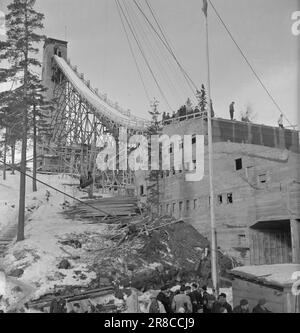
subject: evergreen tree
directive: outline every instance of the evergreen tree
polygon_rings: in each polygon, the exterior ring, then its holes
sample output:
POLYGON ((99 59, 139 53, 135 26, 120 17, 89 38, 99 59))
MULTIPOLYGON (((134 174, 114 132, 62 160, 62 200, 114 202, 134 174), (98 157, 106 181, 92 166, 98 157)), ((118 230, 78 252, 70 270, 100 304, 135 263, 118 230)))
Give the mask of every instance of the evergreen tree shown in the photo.
MULTIPOLYGON (((152 207, 156 207, 157 215, 159 212, 159 197, 160 195, 159 182, 161 171, 159 170, 151 170, 151 168, 147 179, 149 185, 147 187, 148 196, 147 197, 148 205, 152 213, 152 207)), ((158 135, 161 133, 162 127, 158 120, 160 113, 158 109, 159 102, 155 100, 152 104, 152 111, 149 112, 152 117, 152 121, 149 127, 147 132, 149 137, 153 135, 158 135)), ((151 140, 149 140, 149 156, 151 156, 151 140)))
POLYGON ((196 96, 197 94, 198 103, 200 110, 201 114, 205 114, 207 111, 207 106, 208 102, 207 101, 207 97, 205 87, 202 83, 201 90, 202 91, 197 91, 196 96))
POLYGON ((187 114, 191 114, 193 111, 193 106, 192 102, 190 98, 188 98, 186 102, 186 108, 187 114))
POLYGON ((29 124, 32 129, 32 135, 29 136, 33 141, 33 192, 37 192, 37 183, 36 179, 37 171, 37 147, 38 141, 41 141, 42 137, 48 133, 50 129, 48 120, 46 115, 50 109, 50 111, 54 109, 54 101, 49 101, 45 99, 45 93, 47 89, 41 83, 39 77, 33 75, 30 79, 29 92, 29 103, 31 110, 31 115, 29 124))
POLYGON ((23 87, 22 92, 23 111, 22 116, 23 121, 22 142, 20 188, 19 208, 18 229, 17 241, 24 240, 25 204, 26 182, 26 157, 29 119, 30 105, 30 82, 34 68, 40 65, 39 61, 34 57, 39 51, 36 45, 45 38, 36 32, 43 28, 43 23, 44 15, 34 10, 35 0, 14 0, 8 6, 8 13, 6 17, 7 38, 6 42, 7 44, 5 48, 0 50, 0 59, 6 59, 10 65, 10 71, 9 76, 17 78, 23 87))
MULTIPOLYGON (((5 164, 6 162, 6 155, 8 147, 12 148, 11 149, 12 165, 12 174, 14 174, 15 154, 16 143, 21 139, 22 127, 22 103, 21 94, 22 86, 12 91, 7 91, 0 93, 0 109, 1 107, 0 128, 4 128, 4 155, 3 155, 5 164)), ((3 179, 5 180, 6 176, 6 165, 4 165, 3 179)))

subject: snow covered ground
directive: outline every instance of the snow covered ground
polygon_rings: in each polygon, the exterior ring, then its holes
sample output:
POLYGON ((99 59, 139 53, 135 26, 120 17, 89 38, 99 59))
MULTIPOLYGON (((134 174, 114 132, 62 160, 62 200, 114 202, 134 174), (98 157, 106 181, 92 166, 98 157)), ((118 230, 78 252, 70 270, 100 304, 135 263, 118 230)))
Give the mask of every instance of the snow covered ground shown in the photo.
MULTIPOLYGON (((62 215, 64 202, 68 201, 72 205, 73 200, 43 185, 38 184, 38 192, 32 193, 32 180, 27 178, 27 195, 26 199, 27 215, 27 221, 25 229, 25 241, 17 243, 13 240, 2 260, 0 258, 0 272, 4 270, 7 274, 16 269, 20 269, 24 271, 19 279, 6 278, 0 273, 0 291, 9 303, 1 304, 6 310, 15 306, 21 306, 30 298, 37 298, 60 287, 73 286, 86 286, 97 277, 93 269, 93 253, 102 248, 109 247, 111 243, 108 239, 114 231, 113 226, 102 224, 88 224, 82 221, 67 219, 62 215), (71 239, 79 239, 82 243, 82 248, 77 248, 61 243, 71 239), (71 269, 60 269, 56 266, 64 259, 67 259, 71 265, 71 269), (46 194, 47 189, 51 194, 48 202, 46 194)), ((17 223, 19 191, 19 173, 14 176, 8 173, 6 181, 0 180, 0 238, 17 223)), ((83 193, 78 190, 76 186, 69 185, 79 182, 68 176, 38 175, 38 179, 68 194, 78 198, 82 197, 83 193)), ((139 299, 141 310, 145 312, 153 290, 143 294, 139 292, 139 299)), ((220 290, 226 293, 228 302, 232 302, 232 289, 220 290)), ((153 262, 149 267, 155 269, 157 265, 153 262)))
MULTIPOLYGON (((0 268, 8 273, 15 269, 21 269, 25 271, 18 280, 32 287, 32 296, 38 297, 60 286, 88 285, 96 276, 94 272, 89 269, 86 259, 81 257, 85 249, 76 249, 70 246, 61 245, 61 241, 76 235, 85 234, 87 238, 91 233, 100 239, 102 234, 106 233, 107 225, 90 225, 74 220, 65 219, 62 214, 65 200, 72 204, 73 200, 39 183, 38 192, 32 193, 31 179, 28 179, 26 204, 27 210, 27 221, 25 229, 25 241, 17 243, 13 241, 4 257, 0 263, 0 268), (71 269, 58 269, 57 264, 63 259, 67 259, 71 265, 71 269), (46 198, 46 189, 50 192, 49 203, 46 198)), ((8 175, 7 181, 0 183, 0 236, 5 234, 6 229, 16 224, 18 209, 18 198, 19 174, 14 176, 8 175)), ((68 176, 58 176, 38 175, 39 179, 75 197, 81 197, 84 195, 74 186, 68 185, 79 182, 68 176)))

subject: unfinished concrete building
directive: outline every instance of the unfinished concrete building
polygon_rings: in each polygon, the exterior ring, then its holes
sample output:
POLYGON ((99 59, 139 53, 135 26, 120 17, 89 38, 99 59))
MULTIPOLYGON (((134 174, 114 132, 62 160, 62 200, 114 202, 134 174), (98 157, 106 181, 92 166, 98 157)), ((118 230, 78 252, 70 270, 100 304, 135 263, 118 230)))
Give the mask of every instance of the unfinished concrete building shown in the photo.
MULTIPOLYGON (((297 131, 255 124, 214 118, 212 122, 213 137, 215 209, 217 230, 218 246, 228 254, 236 258, 242 263, 255 265, 300 262, 300 184, 299 169, 300 163, 299 136, 297 131)), ((159 183, 159 205, 160 214, 172 215, 192 224, 198 231, 210 239, 210 209, 207 137, 207 120, 192 114, 189 118, 172 120, 164 126, 163 133, 169 136, 176 135, 205 135, 205 176, 200 182, 185 182, 185 171, 175 171, 173 166, 170 171, 162 171, 159 183)), ((149 185, 145 178, 140 177, 138 186, 141 196, 145 195, 145 189, 149 185)), ((171 144, 170 150, 172 162, 173 148, 171 144)), ((197 143, 195 137, 193 144, 197 143)))

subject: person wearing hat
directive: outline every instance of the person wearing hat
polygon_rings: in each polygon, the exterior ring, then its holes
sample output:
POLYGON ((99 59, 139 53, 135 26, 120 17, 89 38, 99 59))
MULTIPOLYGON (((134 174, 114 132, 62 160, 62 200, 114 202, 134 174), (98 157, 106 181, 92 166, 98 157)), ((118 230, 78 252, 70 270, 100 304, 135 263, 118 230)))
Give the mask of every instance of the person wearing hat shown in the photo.
POLYGON ((195 283, 193 283, 192 286, 192 290, 190 294, 189 295, 191 299, 193 307, 193 313, 197 313, 200 310, 202 302, 202 296, 198 289, 198 285, 195 283))
POLYGON ((163 305, 165 309, 166 313, 172 313, 170 297, 170 294, 168 286, 166 286, 166 285, 162 287, 160 292, 159 293, 157 297, 157 300, 161 302, 163 305))
MULTIPOLYGON (((207 308, 209 297, 210 296, 211 296, 207 291, 207 287, 205 284, 202 288, 202 299, 203 313, 209 313, 211 309, 209 309, 207 308)), ((215 301, 215 299, 212 300, 215 301)))
POLYGON ((159 293, 157 292, 153 292, 150 298, 150 302, 147 311, 149 313, 166 313, 165 307, 164 306, 157 298, 159 293))
POLYGON ((180 293, 174 296, 172 303, 172 309, 174 312, 175 313, 179 313, 180 308, 184 308, 186 312, 191 313, 193 309, 190 297, 185 294, 186 288, 183 284, 180 289, 180 293))
POLYGON ((221 293, 218 298, 218 300, 214 303, 212 311, 214 313, 220 313, 220 308, 222 307, 226 309, 228 313, 232 313, 232 309, 231 305, 227 302, 227 297, 225 293, 221 293))
POLYGON ((249 313, 249 305, 248 300, 244 299, 243 298, 240 302, 240 305, 236 306, 233 311, 235 313, 249 313))
POLYGON ((214 295, 208 294, 208 296, 206 298, 206 302, 203 306, 203 313, 213 313, 213 308, 214 304, 216 301, 216 299, 214 295))
POLYGON ((255 313, 271 313, 271 311, 267 309, 265 305, 267 302, 265 298, 261 298, 258 302, 258 304, 254 307, 252 312, 255 313))

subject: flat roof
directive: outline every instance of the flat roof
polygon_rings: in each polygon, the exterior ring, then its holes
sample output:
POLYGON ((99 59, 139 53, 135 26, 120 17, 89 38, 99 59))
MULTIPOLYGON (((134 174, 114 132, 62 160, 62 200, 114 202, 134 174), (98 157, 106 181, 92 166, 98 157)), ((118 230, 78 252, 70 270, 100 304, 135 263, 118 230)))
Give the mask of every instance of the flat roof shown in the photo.
POLYGON ((275 265, 268 265, 248 266, 238 267, 230 271, 230 272, 234 277, 244 279, 258 283, 266 284, 275 286, 286 287, 292 286, 297 280, 297 278, 292 279, 295 272, 300 272, 300 264, 277 264, 275 265))

